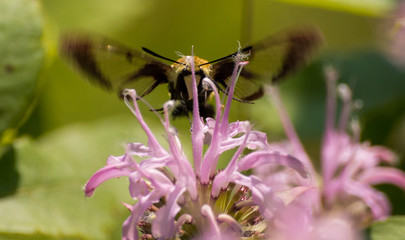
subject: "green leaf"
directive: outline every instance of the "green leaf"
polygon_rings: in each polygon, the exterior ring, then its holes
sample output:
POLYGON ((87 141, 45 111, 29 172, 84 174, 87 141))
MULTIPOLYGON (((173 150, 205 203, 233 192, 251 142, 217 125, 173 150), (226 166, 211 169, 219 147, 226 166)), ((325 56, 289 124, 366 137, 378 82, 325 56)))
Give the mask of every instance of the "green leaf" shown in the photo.
POLYGON ((279 0, 279 1, 293 4, 324 8, 333 10, 346 12, 361 15, 382 16, 390 12, 395 6, 396 1, 390 0, 325 0, 321 1, 315 0, 279 0))
POLYGON ((371 231, 371 239, 374 240, 393 240, 404 239, 405 233, 405 216, 393 216, 395 217, 391 217, 384 221, 376 223, 372 226, 371 231))
POLYGON ((135 140, 146 144, 145 136, 134 118, 126 119, 121 117, 88 124, 69 126, 47 134, 35 142, 26 137, 14 141, 13 145, 2 149, 4 153, 0 159, 0 239, 119 239, 121 235, 121 225, 129 215, 129 211, 119 202, 135 203, 128 194, 128 184, 126 178, 110 180, 102 184, 91 198, 85 198, 82 189, 87 180, 99 169, 103 167, 109 155, 123 155, 125 143, 135 140))
POLYGON ((37 85, 40 70, 43 64, 44 52, 43 46, 41 41, 43 24, 39 8, 38 2, 33 0, 0 0, 0 101, 0 143, 3 134, 3 141, 8 141, 9 134, 5 134, 5 130, 12 135, 13 130, 19 126, 28 115, 27 109, 32 106, 33 100, 33 94, 37 85))

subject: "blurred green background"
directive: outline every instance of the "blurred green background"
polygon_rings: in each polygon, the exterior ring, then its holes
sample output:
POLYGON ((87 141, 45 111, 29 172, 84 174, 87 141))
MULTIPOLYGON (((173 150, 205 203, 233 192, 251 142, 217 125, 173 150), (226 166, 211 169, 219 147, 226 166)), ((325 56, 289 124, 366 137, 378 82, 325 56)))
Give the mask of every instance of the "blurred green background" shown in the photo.
MULTIPOLYGON (((81 188, 94 172, 103 166, 109 155, 122 155, 127 142, 146 142, 145 137, 136 120, 117 97, 93 86, 69 67, 58 55, 59 34, 69 31, 88 32, 105 36, 136 49, 143 45, 168 58, 177 58, 176 51, 189 55, 192 45, 196 55, 209 60, 218 58, 234 52, 238 48, 237 40, 253 42, 284 29, 304 25, 316 25, 322 30, 326 43, 309 66, 280 84, 283 98, 302 141, 317 165, 324 118, 325 92, 323 69, 325 65, 333 65, 341 75, 340 80, 352 87, 354 98, 363 100, 363 108, 353 114, 360 120, 363 140, 390 147, 403 159, 405 144, 405 72, 400 63, 394 63, 387 53, 398 37, 393 31, 398 1, 363 1, 359 0, 333 1, 290 0, 282 1, 257 0, 253 1, 232 0, 214 1, 177 0, 167 1, 117 0, 73 0, 67 1, 41 0, 0 0, 0 115, 0 129, 2 136, 0 179, 0 239, 119 239, 121 224, 129 214, 118 202, 129 200, 126 181, 121 179, 104 184, 90 200, 82 196, 81 188)), ((251 105, 233 102, 232 120, 252 120, 257 130, 268 132, 270 142, 285 138, 278 117, 268 98, 264 98, 251 105)), ((398 188, 383 186, 383 190, 390 194, 395 214, 404 214, 404 194, 398 188)), ((164 85, 145 98, 157 109, 167 98, 167 90, 164 85)), ((162 128, 156 116, 141 105, 143 115, 163 143, 162 128)), ((187 146, 189 124, 187 118, 172 122, 179 130, 183 143, 187 146)), ((398 163, 404 168, 404 160, 398 163)))

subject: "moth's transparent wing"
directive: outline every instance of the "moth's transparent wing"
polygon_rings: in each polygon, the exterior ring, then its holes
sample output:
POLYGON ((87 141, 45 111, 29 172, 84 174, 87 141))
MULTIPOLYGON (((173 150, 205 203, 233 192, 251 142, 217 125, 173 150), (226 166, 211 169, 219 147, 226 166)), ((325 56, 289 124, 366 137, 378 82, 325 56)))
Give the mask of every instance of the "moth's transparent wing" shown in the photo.
POLYGON ((136 51, 104 38, 77 34, 69 34, 62 37, 61 50, 63 56, 74 66, 88 77, 91 82, 102 87, 107 90, 111 91, 115 91, 120 95, 125 88, 132 88, 136 90, 138 95, 142 97, 149 93, 160 84, 168 83, 168 75, 171 70, 170 66, 160 62, 150 57, 144 52, 136 51))
MULTIPOLYGON (((247 102, 255 100, 263 96, 263 84, 261 79, 259 75, 253 73, 243 68, 237 81, 235 86, 234 95, 234 99, 244 102, 247 102)), ((230 83, 232 74, 235 67, 235 63, 233 57, 230 57, 226 59, 212 65, 212 77, 214 81, 218 84, 220 88, 223 92, 227 93, 230 83)))
MULTIPOLYGON (((304 29, 297 29, 285 32, 268 37, 261 41, 253 45, 240 50, 240 53, 249 54, 249 64, 244 67, 235 87, 235 98, 244 101, 252 101, 260 98, 263 94, 263 84, 277 83, 289 74, 294 72, 302 66, 306 64, 313 54, 314 50, 318 48, 322 42, 322 36, 318 29, 314 28, 308 28, 304 29)), ((215 81, 225 89, 228 87, 234 66, 234 58, 238 52, 234 53, 212 65, 212 76, 215 81)))
POLYGON ((252 46, 250 62, 245 69, 251 72, 254 72, 261 75, 261 77, 266 82, 276 83, 283 79, 288 75, 295 72, 308 63, 313 56, 314 52, 319 48, 323 41, 323 37, 318 28, 299 28, 279 33, 268 37, 257 43, 252 46))

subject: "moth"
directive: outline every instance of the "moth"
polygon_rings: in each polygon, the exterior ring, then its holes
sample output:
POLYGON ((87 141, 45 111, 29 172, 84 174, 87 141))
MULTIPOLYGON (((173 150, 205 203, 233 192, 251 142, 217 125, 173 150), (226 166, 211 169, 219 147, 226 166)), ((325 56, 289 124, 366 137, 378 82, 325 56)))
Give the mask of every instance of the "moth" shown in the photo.
MULTIPOLYGON (((158 85, 167 84, 171 100, 177 100, 178 104, 172 111, 172 117, 187 116, 193 109, 192 81, 191 68, 186 62, 186 57, 175 60, 162 56, 147 48, 143 47, 139 50, 134 50, 109 39, 81 34, 66 34, 61 41, 61 53, 71 64, 88 77, 91 82, 109 91, 115 91, 120 95, 125 88, 134 88, 140 98, 150 94, 158 85)), ((195 73, 198 93, 199 108, 200 116, 205 117, 214 117, 214 108, 207 100, 212 90, 203 87, 202 80, 207 77, 212 80, 220 90, 226 94, 230 84, 230 79, 235 66, 234 61, 236 54, 241 53, 249 56, 249 64, 243 67, 235 87, 234 100, 249 103, 262 97, 264 93, 264 85, 276 83, 306 64, 322 42, 322 36, 319 30, 315 28, 302 28, 283 32, 266 38, 252 45, 243 48, 229 55, 210 61, 194 56, 195 73)))

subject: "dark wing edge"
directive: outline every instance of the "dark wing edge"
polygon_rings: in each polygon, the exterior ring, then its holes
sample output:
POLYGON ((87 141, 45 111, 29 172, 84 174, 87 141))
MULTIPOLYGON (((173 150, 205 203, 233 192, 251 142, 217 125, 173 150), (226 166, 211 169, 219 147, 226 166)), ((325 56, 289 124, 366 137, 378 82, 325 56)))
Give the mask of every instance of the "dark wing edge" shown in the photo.
MULTIPOLYGON (((264 93, 263 84, 268 83, 277 83, 290 74, 298 70, 299 68, 308 63, 316 49, 323 43, 323 36, 319 29, 314 27, 301 28, 293 29, 268 37, 254 45, 243 48, 240 52, 245 54, 249 54, 249 64, 242 69, 240 76, 235 87, 235 100, 243 102, 248 102, 256 100, 262 97, 264 93), (266 58, 264 70, 271 72, 270 77, 250 66, 255 65, 255 58, 261 54, 266 58), (280 58, 274 61, 266 61, 273 58, 280 58), (277 48, 277 52, 272 50, 277 48), (279 53, 273 55, 273 52, 279 53)), ((212 62, 212 77, 214 81, 227 90, 233 70, 235 66, 234 62, 234 58, 238 52, 232 54, 212 62)))
POLYGON ((168 74, 171 69, 170 66, 154 59, 143 52, 133 50, 124 46, 118 44, 111 40, 100 37, 93 37, 82 34, 69 33, 62 36, 61 39, 60 49, 62 56, 70 62, 74 67, 87 76, 91 83, 99 86, 108 91, 117 91, 122 98, 122 91, 126 88, 134 88, 140 97, 147 95, 157 86, 164 83, 168 83, 168 74))
POLYGON ((89 38, 82 35, 72 34, 64 34, 61 38, 60 46, 59 47, 61 55, 67 60, 76 68, 81 72, 85 74, 93 83, 102 87, 107 90, 112 90, 112 85, 109 79, 104 76, 98 66, 95 58, 93 46, 93 42, 89 38))
POLYGON ((272 73, 271 80, 272 83, 278 83, 278 82, 307 64, 313 56, 315 50, 319 48, 324 41, 323 35, 319 29, 315 27, 304 27, 300 28, 296 28, 273 35, 252 46, 252 58, 254 58, 256 54, 267 49, 274 48, 278 46, 284 50, 280 60, 280 65, 278 69, 272 73))

